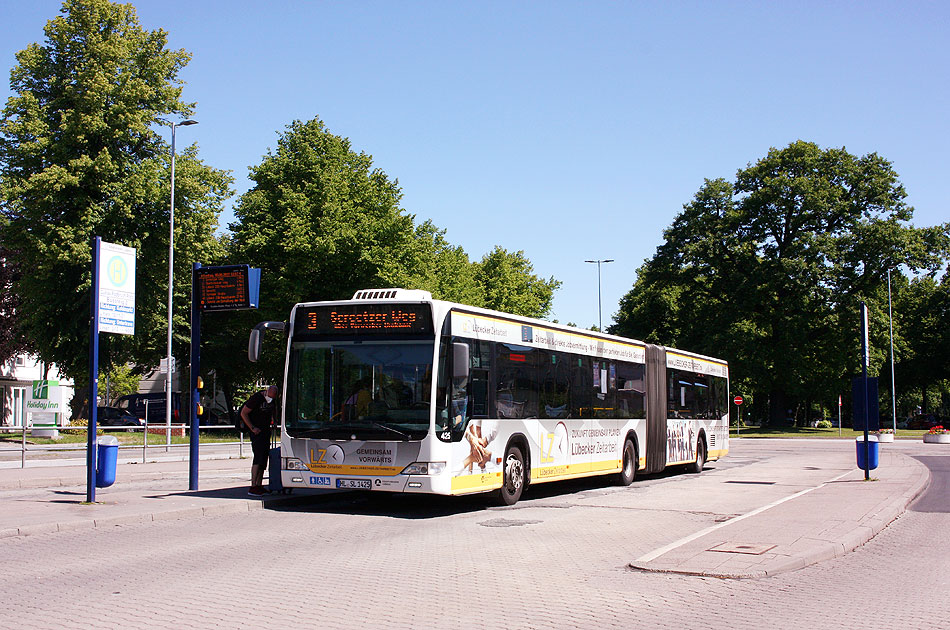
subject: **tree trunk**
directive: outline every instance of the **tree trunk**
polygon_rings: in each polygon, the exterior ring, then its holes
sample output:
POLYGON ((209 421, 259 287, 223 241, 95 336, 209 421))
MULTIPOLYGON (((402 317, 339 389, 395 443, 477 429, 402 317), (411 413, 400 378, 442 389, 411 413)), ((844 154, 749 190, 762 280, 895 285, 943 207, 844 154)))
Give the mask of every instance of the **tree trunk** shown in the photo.
POLYGON ((769 399, 769 425, 775 427, 787 426, 788 411, 787 406, 787 397, 784 391, 776 388, 771 391, 769 399))

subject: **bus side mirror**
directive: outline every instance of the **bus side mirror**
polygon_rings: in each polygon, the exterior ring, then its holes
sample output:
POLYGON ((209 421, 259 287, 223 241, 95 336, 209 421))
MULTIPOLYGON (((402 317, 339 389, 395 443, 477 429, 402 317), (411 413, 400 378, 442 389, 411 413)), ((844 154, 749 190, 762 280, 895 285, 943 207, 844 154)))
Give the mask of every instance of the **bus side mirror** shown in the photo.
POLYGON ((262 340, 261 331, 255 328, 250 331, 250 334, 248 348, 248 359, 252 362, 256 362, 259 360, 262 349, 262 340))
POLYGON ((453 343, 453 379, 460 380, 469 378, 470 365, 469 346, 465 343, 453 343))
POLYGON ((248 347, 248 359, 252 362, 258 362, 262 351, 262 338, 264 330, 271 330, 284 331, 287 326, 285 322, 269 321, 265 321, 257 324, 250 332, 248 347))

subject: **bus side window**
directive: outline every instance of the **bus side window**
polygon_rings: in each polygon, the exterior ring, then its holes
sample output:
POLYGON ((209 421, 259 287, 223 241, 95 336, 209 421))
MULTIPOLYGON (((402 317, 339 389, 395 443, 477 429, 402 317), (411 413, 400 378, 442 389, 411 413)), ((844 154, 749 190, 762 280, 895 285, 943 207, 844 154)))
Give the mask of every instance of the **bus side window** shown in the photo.
POLYGON ((644 404, 645 392, 644 380, 645 366, 641 364, 621 363, 617 367, 617 397, 618 415, 622 418, 645 418, 644 404))
POLYGON ((570 384, 570 418, 588 418, 592 416, 593 400, 593 383, 591 358, 583 356, 574 355, 571 357, 570 384))
POLYGON ((489 371, 486 369, 472 369, 470 379, 470 404, 471 416, 477 418, 487 418, 489 406, 488 400, 489 392, 489 371))

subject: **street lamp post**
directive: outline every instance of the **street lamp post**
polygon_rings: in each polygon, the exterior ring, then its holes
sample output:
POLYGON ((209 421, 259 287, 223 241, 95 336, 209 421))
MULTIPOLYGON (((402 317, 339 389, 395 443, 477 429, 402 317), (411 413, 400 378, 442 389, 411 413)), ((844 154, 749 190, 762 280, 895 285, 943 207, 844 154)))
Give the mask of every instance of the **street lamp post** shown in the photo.
POLYGON ((598 326, 600 331, 603 333, 601 303, 601 264, 604 264, 614 262, 613 258, 603 260, 585 260, 584 263, 596 263, 598 268, 598 326))
POLYGON ((169 259, 168 272, 168 313, 166 383, 166 450, 170 445, 170 430, 172 411, 172 379, 173 357, 172 350, 173 328, 173 281, 174 251, 175 181, 176 127, 198 124, 197 121, 188 119, 178 123, 170 123, 172 133, 171 156, 170 221, 169 259))

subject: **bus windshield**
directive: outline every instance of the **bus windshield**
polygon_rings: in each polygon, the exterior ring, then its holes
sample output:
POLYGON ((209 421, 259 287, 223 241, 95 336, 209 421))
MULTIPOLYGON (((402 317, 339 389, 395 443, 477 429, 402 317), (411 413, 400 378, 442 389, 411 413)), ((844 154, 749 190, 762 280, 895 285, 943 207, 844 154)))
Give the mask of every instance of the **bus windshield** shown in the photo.
POLYGON ((428 432, 430 415, 433 344, 416 342, 343 343, 298 342, 292 345, 288 370, 288 398, 286 402, 285 427, 288 434, 294 437, 370 440, 421 440, 428 432))

